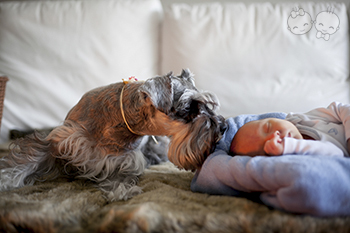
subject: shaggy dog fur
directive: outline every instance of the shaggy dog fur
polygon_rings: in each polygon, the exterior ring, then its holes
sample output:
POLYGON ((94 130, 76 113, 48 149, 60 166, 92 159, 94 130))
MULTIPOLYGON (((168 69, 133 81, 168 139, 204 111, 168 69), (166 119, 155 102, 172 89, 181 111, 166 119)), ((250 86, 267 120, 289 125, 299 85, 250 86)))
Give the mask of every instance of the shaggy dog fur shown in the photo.
POLYGON ((168 162, 150 166, 140 178, 139 185, 143 189, 143 193, 128 200, 110 203, 101 196, 101 192, 90 185, 86 185, 86 180, 75 180, 68 182, 64 177, 54 180, 1 193, 0 204, 0 232, 10 233, 15 232, 55 233, 59 232, 70 233, 103 233, 112 232, 135 233, 211 233, 215 232, 226 233, 323 233, 331 232, 338 233, 348 233, 350 229, 350 217, 322 218, 303 215, 296 215, 277 210, 273 210, 264 205, 242 198, 226 196, 211 195, 191 192, 190 183, 194 174, 191 172, 177 169, 173 164, 168 162))
MULTIPOLYGON (((195 88, 191 73, 184 69, 180 76, 175 77, 170 73, 166 75, 152 78, 144 82, 116 83, 89 91, 82 98, 69 112, 63 124, 55 129, 47 136, 43 136, 36 133, 16 141, 9 155, 0 161, 0 190, 6 190, 32 184, 37 181, 55 178, 62 175, 66 176, 91 180, 96 183, 110 201, 129 198, 141 192, 140 188, 136 185, 139 177, 144 171, 146 164, 143 152, 148 151, 142 147, 147 140, 146 135, 164 135, 170 138, 168 153, 169 160, 179 167, 189 170, 194 170, 200 167, 205 159, 212 152, 212 147, 220 138, 225 126, 223 117, 216 114, 215 109, 218 104, 216 97, 207 92, 200 92, 195 88)), ((165 154, 167 146, 162 148, 154 154, 165 154)))

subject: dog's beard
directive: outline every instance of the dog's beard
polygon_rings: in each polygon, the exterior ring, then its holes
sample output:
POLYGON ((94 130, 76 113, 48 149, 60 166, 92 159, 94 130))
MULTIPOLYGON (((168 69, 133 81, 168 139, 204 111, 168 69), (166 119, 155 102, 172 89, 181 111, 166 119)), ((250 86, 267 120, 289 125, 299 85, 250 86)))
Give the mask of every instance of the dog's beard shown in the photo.
POLYGON ((215 147, 215 143, 221 138, 224 122, 224 118, 218 117, 198 116, 191 124, 188 124, 186 129, 179 131, 171 138, 171 142, 169 146, 168 159, 173 163, 180 168, 193 171, 201 167, 208 155, 213 152, 213 148, 215 147))
POLYGON ((174 96, 177 96, 177 102, 173 104, 173 111, 168 115, 179 121, 186 123, 183 127, 178 128, 171 141, 168 154, 169 160, 179 167, 188 170, 195 170, 201 167, 208 155, 212 152, 216 142, 220 139, 226 127, 225 119, 221 116, 216 114, 215 112, 219 106, 219 102, 215 95, 211 93, 198 91, 192 84, 190 81, 189 88, 187 89, 178 89, 174 96))

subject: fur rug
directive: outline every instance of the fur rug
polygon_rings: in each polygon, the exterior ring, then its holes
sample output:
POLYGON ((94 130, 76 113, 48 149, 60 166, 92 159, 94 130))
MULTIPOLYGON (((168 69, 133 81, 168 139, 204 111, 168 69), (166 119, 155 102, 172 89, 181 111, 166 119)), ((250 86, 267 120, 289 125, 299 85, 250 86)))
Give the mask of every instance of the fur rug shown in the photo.
POLYGON ((203 233, 208 232, 286 232, 290 233, 313 232, 350 232, 350 217, 344 218, 331 218, 325 219, 308 216, 295 215, 270 209, 263 205, 248 199, 242 198, 219 196, 213 196, 197 193, 192 193, 189 188, 193 173, 179 170, 170 163, 166 163, 151 166, 140 179, 140 185, 143 189, 143 193, 127 201, 122 201, 107 203, 99 190, 93 187, 92 183, 81 180, 58 179, 53 181, 41 183, 28 187, 0 193, 0 232, 110 232, 199 232, 203 233))

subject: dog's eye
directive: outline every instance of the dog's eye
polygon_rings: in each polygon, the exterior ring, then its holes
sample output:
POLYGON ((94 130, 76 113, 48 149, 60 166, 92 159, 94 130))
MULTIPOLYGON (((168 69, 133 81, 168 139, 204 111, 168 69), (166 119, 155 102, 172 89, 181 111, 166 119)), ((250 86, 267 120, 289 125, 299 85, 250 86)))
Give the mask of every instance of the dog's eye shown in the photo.
POLYGON ((141 92, 141 99, 142 97, 144 101, 145 100, 150 96, 145 92, 141 92))

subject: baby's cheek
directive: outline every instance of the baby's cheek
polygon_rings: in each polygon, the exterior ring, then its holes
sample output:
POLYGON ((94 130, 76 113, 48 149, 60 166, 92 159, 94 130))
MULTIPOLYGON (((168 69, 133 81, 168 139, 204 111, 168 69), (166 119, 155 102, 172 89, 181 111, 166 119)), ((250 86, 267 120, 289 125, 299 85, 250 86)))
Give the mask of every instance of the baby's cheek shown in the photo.
POLYGON ((265 153, 270 155, 273 154, 274 154, 275 148, 276 144, 275 146, 274 140, 271 139, 271 140, 266 141, 264 145, 264 151, 265 153))
POLYGON ((332 28, 330 29, 329 30, 330 33, 334 33, 336 31, 335 27, 333 30, 332 28))
POLYGON ((308 25, 308 29, 312 28, 313 25, 312 22, 309 22, 308 25))

